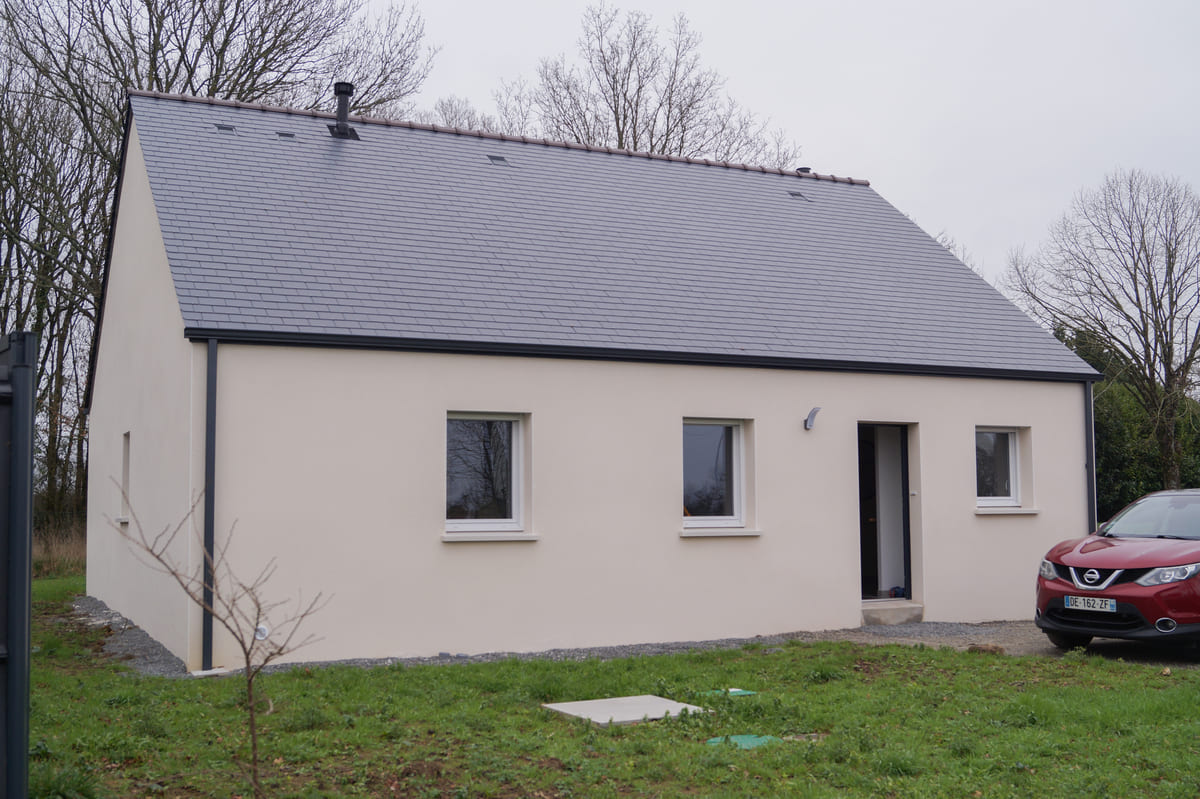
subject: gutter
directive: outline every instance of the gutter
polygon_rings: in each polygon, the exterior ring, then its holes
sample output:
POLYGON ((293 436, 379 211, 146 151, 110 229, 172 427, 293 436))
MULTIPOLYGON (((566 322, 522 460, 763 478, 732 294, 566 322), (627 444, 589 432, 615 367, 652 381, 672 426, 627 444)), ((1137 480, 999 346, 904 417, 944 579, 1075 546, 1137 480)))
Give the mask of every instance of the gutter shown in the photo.
POLYGON ((1089 380, 1084 385, 1085 463, 1086 494, 1088 521, 1087 535, 1094 532, 1098 526, 1096 474, 1094 428, 1094 399, 1093 394, 1094 380, 1089 380))
POLYGON ((1047 371, 859 361, 829 360, 807 358, 594 347, 512 342, 467 341, 256 330, 231 330, 215 328, 185 327, 184 336, 193 341, 218 340, 225 343, 420 352, 436 353, 660 363, 692 365, 947 377, 964 377, 1062 382, 1083 382, 1099 380, 1103 376, 1082 362, 1079 371, 1047 371))

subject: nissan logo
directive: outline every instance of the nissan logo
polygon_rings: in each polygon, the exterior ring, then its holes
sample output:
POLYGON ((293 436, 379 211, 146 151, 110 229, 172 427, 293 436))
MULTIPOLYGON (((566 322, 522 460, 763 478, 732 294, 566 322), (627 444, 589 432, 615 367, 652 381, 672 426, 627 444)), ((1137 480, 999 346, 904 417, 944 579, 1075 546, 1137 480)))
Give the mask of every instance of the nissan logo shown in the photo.
POLYGON ((1100 573, 1095 569, 1089 569, 1083 576, 1084 581, 1089 584, 1095 584, 1100 581, 1101 577, 1100 573))

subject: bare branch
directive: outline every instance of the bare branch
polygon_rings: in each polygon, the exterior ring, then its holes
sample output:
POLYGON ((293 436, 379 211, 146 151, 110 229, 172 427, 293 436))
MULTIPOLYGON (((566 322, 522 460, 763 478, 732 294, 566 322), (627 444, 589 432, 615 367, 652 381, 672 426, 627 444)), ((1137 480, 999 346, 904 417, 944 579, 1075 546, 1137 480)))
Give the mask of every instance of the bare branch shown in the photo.
POLYGON ((501 124, 496 118, 478 111, 464 98, 451 95, 436 101, 432 111, 418 111, 413 116, 414 120, 421 123, 470 130, 495 132, 501 130, 501 124))
POLYGON ((311 634, 298 639, 299 631, 309 617, 324 607, 328 601, 320 592, 307 601, 299 594, 294 603, 266 598, 267 585, 276 573, 277 563, 272 557, 248 582, 238 575, 228 551, 234 537, 232 527, 215 552, 208 552, 199 529, 194 542, 204 553, 204 564, 196 571, 190 571, 177 554, 184 541, 183 530, 197 527, 192 523, 202 497, 197 496, 184 517, 176 524, 167 526, 155 533, 147 533, 123 490, 123 500, 130 509, 129 523, 108 522, 148 566, 172 579, 190 600, 227 632, 240 650, 246 697, 247 721, 251 750, 248 771, 255 796, 262 795, 258 753, 256 679, 267 665, 316 640, 311 634))
POLYGON ((771 130, 767 121, 741 107, 724 93, 725 80, 717 72, 703 68, 699 54, 701 36, 690 28, 685 16, 679 14, 665 43, 649 15, 634 10, 624 14, 603 5, 589 7, 584 13, 576 60, 563 54, 540 61, 533 85, 520 81, 502 84, 495 96, 499 127, 502 132, 640 151, 785 168, 795 167, 800 148, 780 130, 771 130))
POLYGON ((1102 346, 1110 363, 1119 364, 1119 379, 1127 384, 1153 423, 1158 440, 1165 488, 1179 488, 1182 453, 1177 431, 1185 398, 1196 386, 1200 338, 1200 200, 1190 187, 1173 178, 1153 176, 1135 170, 1110 174, 1099 188, 1080 192, 1063 218, 1051 230, 1048 240, 1036 254, 1012 253, 1005 286, 1031 314, 1050 329, 1085 335, 1102 346))
POLYGON ((7 325, 41 333, 38 403, 38 523, 48 515, 82 516, 86 475, 85 423, 79 403, 87 377, 89 346, 100 296, 106 242, 120 156, 126 89, 140 89, 317 108, 332 102, 330 87, 335 79, 356 82, 355 111, 367 113, 401 113, 428 75, 436 50, 424 46, 424 24, 415 7, 400 1, 369 17, 364 0, 5 0, 0 13, 0 71, 5 87, 0 99, 0 318, 7 325))

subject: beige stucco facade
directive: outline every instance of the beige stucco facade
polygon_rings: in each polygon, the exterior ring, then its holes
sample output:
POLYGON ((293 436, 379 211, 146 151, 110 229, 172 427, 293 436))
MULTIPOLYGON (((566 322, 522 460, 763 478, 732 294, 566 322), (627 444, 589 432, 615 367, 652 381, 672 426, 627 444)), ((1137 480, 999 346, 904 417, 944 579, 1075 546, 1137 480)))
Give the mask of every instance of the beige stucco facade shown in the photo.
MULTIPOLYGON (((1082 383, 832 372, 221 343, 217 374, 215 516, 218 547, 232 534, 231 563, 248 576, 274 558, 278 568, 266 591, 277 600, 324 593, 329 603, 304 628, 321 639, 291 655, 296 660, 472 653, 714 638, 857 626, 862 620, 859 484, 859 424, 898 425, 907 445, 910 588, 927 621, 978 621, 1029 617, 1038 559, 1053 542, 1087 531, 1085 389, 1082 383), (446 532, 446 417, 455 411, 515 414, 523 421, 522 530, 499 538, 446 532), (744 525, 720 530, 685 529, 681 512, 683 419, 735 419, 744 422, 744 525), (975 432, 978 427, 1012 429, 1019 437, 1020 504, 1011 508, 978 508, 975 487, 975 432), (821 408, 810 431, 803 422, 814 407, 821 408)), ((91 416, 88 591, 146 628, 195 669, 200 665, 200 616, 178 589, 141 564, 107 521, 124 515, 119 483, 127 470, 130 503, 145 529, 157 531, 184 519, 204 488, 206 347, 186 341, 145 173, 128 158, 104 317, 91 416)), ((231 643, 217 636, 213 665, 237 666, 231 643)), ((197 509, 182 554, 199 564, 197 509)))
POLYGON ((103 312, 103 334, 99 342, 89 418, 89 463, 87 591, 122 609, 175 653, 184 654, 199 638, 199 629, 190 629, 196 615, 181 591, 168 577, 149 568, 118 536, 117 529, 135 533, 139 525, 150 536, 186 521, 190 523, 171 551, 190 568, 203 560, 191 528, 202 520, 188 511, 203 486, 203 447, 196 451, 194 441, 203 442, 205 349, 182 338, 183 324, 135 130, 131 134, 121 196, 120 223, 114 231, 113 256, 103 312), (123 500, 122 481, 128 486, 128 504, 123 500))

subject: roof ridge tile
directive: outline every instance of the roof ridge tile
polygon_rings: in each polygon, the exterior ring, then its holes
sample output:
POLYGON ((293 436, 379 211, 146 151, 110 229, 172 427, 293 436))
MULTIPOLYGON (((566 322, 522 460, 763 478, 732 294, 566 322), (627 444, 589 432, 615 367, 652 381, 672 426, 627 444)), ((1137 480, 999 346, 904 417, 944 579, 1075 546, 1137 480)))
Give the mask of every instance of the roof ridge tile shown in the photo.
MULTIPOLYGON (((612 155, 621 155, 747 171, 758 171, 764 174, 775 174, 863 186, 870 186, 868 180, 750 164, 633 150, 576 142, 557 141, 545 138, 531 138, 526 136, 435 125, 410 121, 351 115, 350 120, 365 125, 380 125, 456 135, 460 135, 567 149, 580 149, 590 152, 602 152, 612 155)), ((127 96, 176 101, 304 116, 323 119, 336 119, 336 113, 218 98, 135 89, 127 89, 127 96)))

